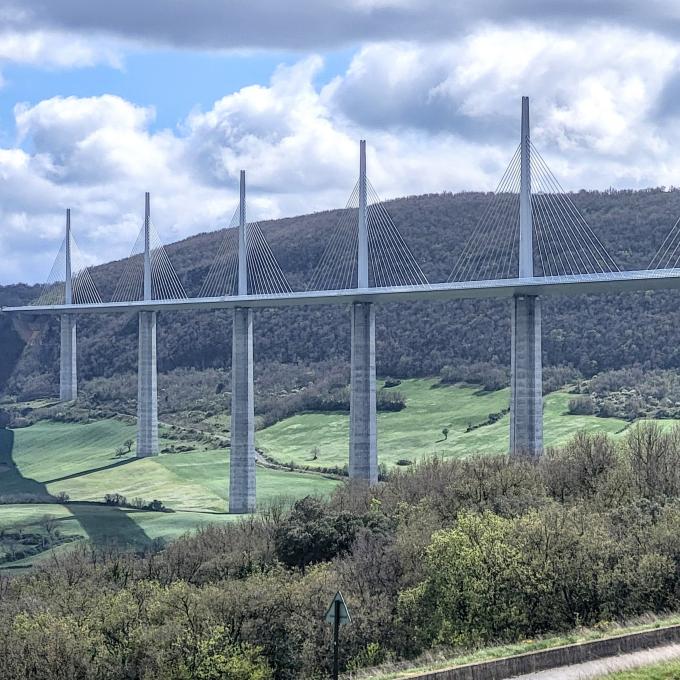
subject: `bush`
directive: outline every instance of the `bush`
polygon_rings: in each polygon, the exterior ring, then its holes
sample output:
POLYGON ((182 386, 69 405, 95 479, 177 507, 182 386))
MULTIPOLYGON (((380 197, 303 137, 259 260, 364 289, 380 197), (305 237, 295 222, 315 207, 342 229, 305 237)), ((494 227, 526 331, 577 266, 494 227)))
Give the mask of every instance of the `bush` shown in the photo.
POLYGON ((443 367, 440 373, 440 379, 442 384, 453 384, 462 382, 476 385, 480 385, 487 391, 494 391, 509 386, 509 371, 507 366, 503 366, 490 362, 471 362, 455 366, 447 365, 443 367))
MULTIPOLYGON (((117 680, 121 678, 328 678, 329 627, 319 623, 335 591, 342 590, 355 622, 343 630, 343 671, 385 661, 398 663, 439 646, 502 644, 657 612, 677 611, 680 605, 680 427, 667 430, 645 424, 630 428, 623 441, 581 433, 562 448, 549 450, 538 464, 505 456, 470 455, 464 459, 431 458, 411 465, 391 467, 388 482, 371 487, 348 480, 327 499, 308 497, 288 508, 281 502, 237 521, 199 529, 165 546, 149 544, 137 553, 123 554, 112 546, 76 545, 72 550, 55 552, 48 563, 0 581, 0 678, 31 677, 117 680)), ((37 526, 0 529, 1 550, 12 559, 31 554, 58 535, 53 519, 44 517, 37 526)), ((138 498, 130 501, 136 508, 151 505, 138 498)))
POLYGON ((376 407, 378 411, 389 411, 393 412, 403 410, 406 406, 406 400, 403 394, 397 391, 391 391, 379 390, 376 396, 376 407))
POLYGON ((594 407, 593 400, 588 396, 583 397, 578 397, 569 400, 568 407, 569 413, 573 415, 593 415, 594 411, 594 407))
POLYGON ((583 379, 583 375, 579 370, 571 366, 543 366, 543 395, 556 391, 569 384, 576 383, 583 379))
POLYGON ((127 498, 119 493, 115 493, 111 494, 105 494, 104 501, 106 505, 113 506, 121 507, 128 506, 127 498))
POLYGON ((137 497, 133 498, 129 503, 126 497, 118 493, 114 493, 112 494, 106 494, 104 498, 105 504, 110 506, 131 508, 156 512, 167 512, 168 510, 161 501, 155 499, 150 502, 146 502, 144 499, 137 497))

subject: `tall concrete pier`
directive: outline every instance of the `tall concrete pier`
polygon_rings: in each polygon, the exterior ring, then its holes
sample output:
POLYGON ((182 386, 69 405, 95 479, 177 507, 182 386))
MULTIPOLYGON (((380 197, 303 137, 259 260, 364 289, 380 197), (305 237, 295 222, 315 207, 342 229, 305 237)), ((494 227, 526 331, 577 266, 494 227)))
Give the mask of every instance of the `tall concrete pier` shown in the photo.
MULTIPOLYGON (((137 416, 138 420, 136 457, 145 457, 157 455, 159 451, 158 436, 157 377, 156 320, 157 313, 153 311, 144 311, 139 313, 138 388, 137 416)), ((144 248, 144 268, 143 297, 145 301, 153 299, 152 292, 150 234, 150 196, 148 191, 145 195, 144 248)))
MULTIPOLYGON (((371 302, 354 302, 351 311, 351 377, 350 412, 349 476, 353 479, 362 480, 372 485, 378 482, 376 398, 375 338, 375 311, 371 302)), ((366 152, 365 141, 361 140, 360 147, 359 203, 358 220, 358 265, 357 288, 369 288, 368 269, 367 189, 366 172, 366 152)))
MULTIPOLYGON (((253 325, 252 310, 248 308, 235 308, 233 318, 231 418, 230 469, 229 508, 230 513, 253 513, 256 508, 256 481, 254 429, 253 343, 253 325)), ((245 172, 241 170, 240 177, 239 225, 238 242, 238 295, 248 295, 246 214, 245 191, 245 172)))
MULTIPOLYGON (((60 401, 74 401, 77 397, 77 364, 76 341, 76 316, 69 314, 63 314, 60 319, 61 327, 60 362, 60 401)), ((67 306, 73 303, 73 288, 71 262, 71 238, 70 209, 66 210, 65 263, 65 295, 64 302, 67 306)))
MULTIPOLYGON (((537 457, 541 455, 543 446, 542 371, 541 336, 541 306, 538 296, 516 295, 512 301, 511 378, 510 455, 537 457)), ((528 97, 522 97, 521 147, 520 220, 519 278, 530 278, 534 276, 533 257, 533 232, 531 202, 531 183, 529 101, 528 97)))

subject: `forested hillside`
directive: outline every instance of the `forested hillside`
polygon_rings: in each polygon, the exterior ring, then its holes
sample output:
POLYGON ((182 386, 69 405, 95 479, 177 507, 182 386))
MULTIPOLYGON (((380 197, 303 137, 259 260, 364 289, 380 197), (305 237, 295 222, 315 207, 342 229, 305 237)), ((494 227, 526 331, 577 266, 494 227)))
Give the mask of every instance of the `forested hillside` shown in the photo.
MULTIPOLYGON (((670 368, 680 367, 680 295, 671 291, 649 293, 545 299, 544 306, 544 352, 546 364, 572 364, 586 375, 627 366, 670 368)), ((377 357, 379 374, 401 377, 435 374, 446 364, 476 361, 509 362, 509 308, 506 300, 380 305, 377 314, 377 357)), ((645 267, 680 214, 680 190, 657 190, 574 193, 573 200, 622 269, 645 267)), ((389 212, 431 282, 445 280, 492 194, 464 193, 408 197, 388 202, 389 212)), ((255 312, 255 353, 261 371, 273 363, 347 362, 349 358, 349 326, 347 309, 340 307, 295 307, 255 312)), ((229 367, 231 352, 230 312, 164 313, 159 318, 159 369, 166 372, 179 368, 229 367)), ((0 319, 3 361, 0 367, 0 386, 10 393, 45 394, 55 391, 58 365, 58 335, 56 318, 15 329, 8 318, 0 319)), ((262 227, 277 258, 294 289, 303 289, 319 260, 341 211, 332 211, 262 223, 262 227)), ((82 317, 79 332, 80 377, 86 380, 98 376, 107 377, 136 370, 137 322, 133 315, 82 317)), ((198 293, 223 234, 213 231, 168 246, 168 253, 190 295, 198 293)), ((111 295, 125 262, 119 261, 97 267, 91 272, 105 300, 111 295)), ((0 288, 0 304, 24 303, 38 294, 39 288, 19 285, 0 288)))

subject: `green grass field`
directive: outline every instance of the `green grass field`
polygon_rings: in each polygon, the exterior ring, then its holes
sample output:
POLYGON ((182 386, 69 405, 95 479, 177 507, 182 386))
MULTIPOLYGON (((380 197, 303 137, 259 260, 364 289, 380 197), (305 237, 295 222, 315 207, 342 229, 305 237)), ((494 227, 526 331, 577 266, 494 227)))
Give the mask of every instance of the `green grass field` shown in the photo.
MULTIPOLYGON (((172 538, 204 523, 231 521, 228 512, 229 453, 195 441, 196 451, 160 455, 154 458, 136 459, 132 453, 116 458, 115 451, 126 440, 135 438, 135 426, 115 418, 83 424, 46 421, 12 431, 0 430, 0 495, 30 494, 45 497, 68 493, 70 504, 0 504, 0 532, 7 527, 38 527, 46 514, 57 518, 62 533, 79 535, 97 542, 113 540, 137 546, 156 538, 172 538), (129 498, 158 499, 175 512, 157 513, 98 505, 108 493, 119 493, 129 498)), ((508 408, 509 390, 487 393, 468 386, 440 386, 435 379, 404 380, 397 389, 405 395, 407 407, 402 411, 378 414, 379 460, 389 466, 404 458, 413 461, 435 454, 446 457, 460 457, 476 452, 498 453, 508 450, 508 415, 468 431, 469 427, 488 422, 490 415, 508 408), (441 432, 445 426, 449 431, 446 440, 441 432)), ((348 452, 348 415, 339 413, 304 413, 284 420, 257 433, 257 446, 279 462, 324 467, 346 465, 348 452), (319 449, 317 461, 311 461, 315 447, 319 449)), ((568 415, 569 392, 563 391, 550 394, 545 399, 545 441, 548 446, 563 443, 579 430, 596 431, 621 436, 630 424, 622 420, 568 415)), ((298 498, 312 493, 328 494, 339 481, 317 474, 257 467, 258 502, 262 504, 275 497, 298 498)), ((185 442, 172 441, 172 430, 163 426, 161 447, 185 442)))
MULTIPOLYGON (((399 459, 417 460, 427 456, 459 457, 476 452, 498 453, 507 451, 509 440, 509 414, 496 422, 466 432, 467 428, 487 421, 490 414, 507 410, 509 403, 509 389, 485 393, 472 386, 439 386, 435 379, 412 379, 403 381, 396 389, 406 396, 406 408, 400 412, 378 413, 378 448, 380 461, 392 466, 399 459), (450 429, 445 441, 441 430, 450 429)), ((347 461, 349 415, 340 413, 304 413, 284 420, 257 433, 257 444, 265 453, 279 461, 315 466, 343 466, 347 461), (318 447, 318 460, 312 461, 314 447, 318 447)), ((546 447, 563 443, 580 430, 620 434, 630 424, 620 419, 568 415, 567 408, 571 395, 564 391, 548 394, 545 400, 544 425, 546 447)))
MULTIPOLYGON (((45 515, 54 516, 63 535, 80 535, 98 543, 113 541, 130 545, 141 545, 157 538, 172 538, 205 523, 230 521, 234 517, 227 514, 229 477, 228 450, 199 450, 187 453, 164 454, 153 458, 137 459, 131 454, 121 458, 114 457, 114 452, 126 439, 134 437, 134 426, 113 419, 83 424, 42 421, 29 427, 10 431, 4 430, 0 439, 0 493, 6 496, 31 494, 42 497, 66 493, 71 501, 66 504, 27 503, 0 505, 0 529, 20 527, 28 531, 39 528, 45 515), (107 493, 120 493, 130 500, 138 496, 147 501, 158 499, 175 512, 161 513, 91 504, 92 500, 101 503, 107 493)), ((257 467, 258 502, 262 505, 275 498, 296 498, 315 493, 328 494, 338 482, 318 474, 309 474, 257 467)))

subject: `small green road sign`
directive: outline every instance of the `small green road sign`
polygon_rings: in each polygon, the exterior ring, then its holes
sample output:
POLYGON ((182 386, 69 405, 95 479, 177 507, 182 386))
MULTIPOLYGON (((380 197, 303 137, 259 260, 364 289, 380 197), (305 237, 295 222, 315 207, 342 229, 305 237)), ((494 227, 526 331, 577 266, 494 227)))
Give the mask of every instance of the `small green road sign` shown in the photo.
POLYGON ((351 617, 341 593, 338 590, 325 615, 325 622, 331 624, 335 623, 337 617, 339 625, 344 625, 351 622, 351 617))
POLYGON ((339 632, 340 626, 351 622, 351 618, 345 602, 340 592, 338 590, 325 615, 324 619, 326 623, 333 624, 333 672, 332 676, 333 680, 338 680, 339 674, 339 632))

